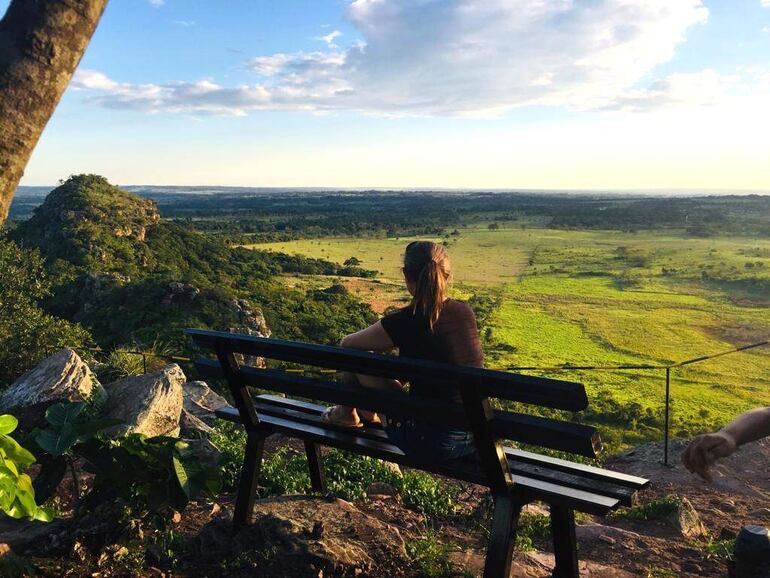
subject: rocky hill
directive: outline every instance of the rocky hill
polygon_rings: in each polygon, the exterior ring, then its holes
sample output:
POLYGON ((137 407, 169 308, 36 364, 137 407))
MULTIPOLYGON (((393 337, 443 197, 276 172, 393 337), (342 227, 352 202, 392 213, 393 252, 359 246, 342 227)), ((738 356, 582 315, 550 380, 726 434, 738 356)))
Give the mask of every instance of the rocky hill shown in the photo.
POLYGON ((183 327, 194 326, 265 333, 267 325, 279 327, 281 335, 319 342, 334 341, 347 331, 359 328, 372 318, 371 310, 340 291, 302 293, 287 289, 275 277, 283 273, 355 274, 362 272, 323 261, 228 247, 216 238, 188 230, 180 224, 163 220, 154 202, 119 189, 98 175, 74 175, 51 193, 30 219, 13 230, 12 237, 20 245, 39 249, 58 283, 51 298, 46 301, 45 308, 56 316, 80 323, 89 329, 99 344, 110 347, 120 344, 164 342, 177 351, 184 347, 183 327))

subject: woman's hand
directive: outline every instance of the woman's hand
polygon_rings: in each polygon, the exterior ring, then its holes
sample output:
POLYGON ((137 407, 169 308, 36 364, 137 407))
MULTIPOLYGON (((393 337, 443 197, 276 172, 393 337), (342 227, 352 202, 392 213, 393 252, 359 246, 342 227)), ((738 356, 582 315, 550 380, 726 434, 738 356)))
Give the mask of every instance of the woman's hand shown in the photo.
POLYGON ((722 430, 715 433, 705 434, 695 437, 690 443, 681 456, 682 461, 686 468, 707 481, 712 481, 709 469, 717 459, 729 456, 737 450, 737 443, 734 437, 729 433, 722 430))

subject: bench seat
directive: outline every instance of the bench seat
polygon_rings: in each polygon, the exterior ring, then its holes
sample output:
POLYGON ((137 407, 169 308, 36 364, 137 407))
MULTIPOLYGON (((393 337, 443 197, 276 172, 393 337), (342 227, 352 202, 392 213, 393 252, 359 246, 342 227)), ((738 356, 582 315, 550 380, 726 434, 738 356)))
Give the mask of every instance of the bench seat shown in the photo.
MULTIPOLYGON (((635 494, 648 484, 648 480, 603 469, 540 455, 506 446, 505 453, 516 486, 527 501, 568 502, 581 511, 603 516, 617 507, 632 505, 635 494)), ((390 443, 382 427, 349 428, 320 422, 320 416, 327 406, 268 394, 254 396, 255 406, 263 423, 281 433, 295 437, 311 437, 324 444, 367 455, 474 483, 485 484, 485 476, 476 463, 470 460, 460 460, 430 465, 421 462, 413 464, 398 447, 390 443)), ((217 418, 241 424, 240 416, 236 408, 229 407, 216 411, 217 418)))

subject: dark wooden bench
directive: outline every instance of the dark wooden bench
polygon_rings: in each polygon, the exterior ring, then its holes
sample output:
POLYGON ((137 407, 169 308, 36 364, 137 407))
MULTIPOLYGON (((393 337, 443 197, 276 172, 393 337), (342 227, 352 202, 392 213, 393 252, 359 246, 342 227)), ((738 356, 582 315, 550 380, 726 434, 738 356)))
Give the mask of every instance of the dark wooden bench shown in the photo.
POLYGON ((223 377, 227 381, 236 407, 216 412, 220 418, 242 424, 248 433, 234 516, 235 524, 249 524, 252 515, 265 437, 276 432, 304 440, 314 491, 324 493, 324 476, 320 459, 320 446, 331 446, 489 487, 495 503, 484 574, 485 578, 508 578, 517 524, 522 506, 537 500, 549 504, 556 567, 553 576, 574 577, 579 576, 574 511, 602 516, 619 507, 633 504, 635 494, 649 483, 644 479, 502 445, 505 439, 594 458, 600 449, 600 439, 595 427, 491 408, 490 398, 574 412, 582 411, 589 405, 583 384, 489 370, 370 353, 354 350, 211 331, 191 329, 186 332, 199 347, 215 352, 216 359, 197 359, 196 366, 206 377, 223 377), (325 406, 275 395, 251 395, 249 387, 335 404, 345 404, 383 413, 394 418, 416 420, 473 432, 478 457, 432 463, 414 460, 390 442, 381 427, 350 429, 320 423, 320 415, 325 406), (315 378, 279 369, 261 369, 239 365, 235 353, 315 367, 382 377, 428 378, 458 385, 464 403, 457 404, 388 392, 368 390, 323 378, 315 378))

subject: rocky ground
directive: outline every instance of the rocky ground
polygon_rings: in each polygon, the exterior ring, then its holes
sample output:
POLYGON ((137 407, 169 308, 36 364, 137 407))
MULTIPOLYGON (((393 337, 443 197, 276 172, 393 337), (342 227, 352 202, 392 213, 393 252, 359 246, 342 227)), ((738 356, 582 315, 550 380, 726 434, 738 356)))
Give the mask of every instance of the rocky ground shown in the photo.
MULTIPOLYGON (((290 577, 369 576, 373 577, 476 576, 482 573, 489 499, 485 489, 447 480, 455 489, 461 506, 456 516, 432 521, 403 506, 392 488, 379 484, 369 488, 368 499, 354 504, 330 497, 290 496, 268 498, 257 502, 254 526, 236 533, 230 523, 234 495, 225 492, 215 499, 197 500, 171 519, 170 530, 154 541, 136 520, 122 518, 112 504, 103 504, 88 514, 73 518, 71 493, 64 483, 57 497, 59 516, 49 524, 5 520, 0 523, 0 571, 13 566, 17 576, 34 567, 40 576, 223 576, 290 577), (428 536, 433 544, 446 545, 439 574, 418 561, 409 546, 428 536)), ((652 486, 639 497, 642 505, 630 514, 603 519, 580 517, 577 531, 583 576, 616 577, 726 576, 730 541, 744 524, 770 524, 770 441, 749 445, 716 467, 714 483, 708 484, 688 474, 678 461, 684 442, 673 442, 669 466, 663 466, 661 444, 645 444, 607 460, 606 467, 652 479, 652 486)), ((111 435, 119 436, 128 431, 189 435, 194 431, 205 434, 212 422, 212 410, 227 402, 200 382, 189 382, 174 364, 155 373, 100 386, 75 354, 64 351, 51 357, 0 396, 0 413, 23 407, 29 417, 51 400, 78 399, 99 393, 107 414, 131 418, 111 435)), ((511 577, 549 577, 554 562, 547 536, 534 535, 531 549, 516 552, 511 577)), ((295 443, 276 435, 269 440, 268 452, 295 443)), ((547 506, 536 504, 527 507, 530 514, 547 514, 547 506)), ((89 475, 81 471, 81 485, 88 487, 89 475)))

